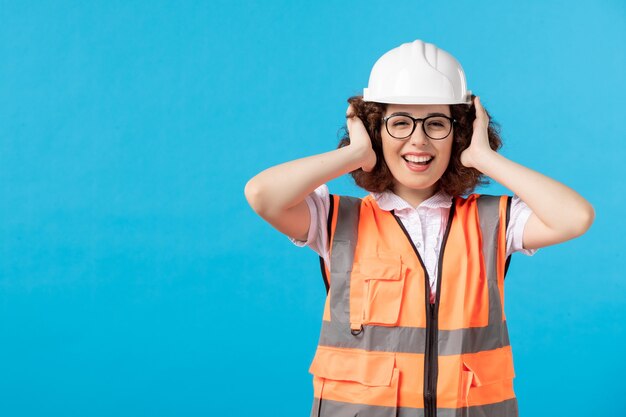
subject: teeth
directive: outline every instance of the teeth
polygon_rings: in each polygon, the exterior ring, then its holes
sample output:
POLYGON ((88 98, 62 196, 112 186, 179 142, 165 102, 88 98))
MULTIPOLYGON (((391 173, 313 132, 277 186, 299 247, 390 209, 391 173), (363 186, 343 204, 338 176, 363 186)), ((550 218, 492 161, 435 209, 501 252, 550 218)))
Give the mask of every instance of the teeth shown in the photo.
POLYGON ((420 156, 410 155, 406 155, 405 154, 404 159, 410 162, 425 162, 429 161, 434 158, 431 156, 420 156))

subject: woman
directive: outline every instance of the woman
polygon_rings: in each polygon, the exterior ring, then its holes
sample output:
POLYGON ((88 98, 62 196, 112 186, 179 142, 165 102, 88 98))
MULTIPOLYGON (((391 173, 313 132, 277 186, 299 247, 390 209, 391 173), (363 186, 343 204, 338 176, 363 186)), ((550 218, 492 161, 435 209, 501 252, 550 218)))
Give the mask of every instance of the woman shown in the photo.
POLYGON ((466 90, 464 70, 451 54, 419 40, 399 46, 383 55, 374 66, 363 96, 350 97, 347 113, 347 134, 334 151, 292 161, 267 169, 249 181, 244 192, 255 212, 299 245, 310 245, 320 254, 328 292, 318 349, 310 369, 314 385, 313 416, 517 416, 517 404, 513 388, 514 369, 504 310, 504 280, 511 253, 521 251, 531 255, 534 250, 582 235, 590 226, 595 215, 592 206, 573 189, 497 154, 501 141, 478 97, 466 90), (325 182, 350 172, 358 185, 371 193, 363 199, 329 194, 325 182), (487 175, 514 192, 515 197, 469 194, 487 175))

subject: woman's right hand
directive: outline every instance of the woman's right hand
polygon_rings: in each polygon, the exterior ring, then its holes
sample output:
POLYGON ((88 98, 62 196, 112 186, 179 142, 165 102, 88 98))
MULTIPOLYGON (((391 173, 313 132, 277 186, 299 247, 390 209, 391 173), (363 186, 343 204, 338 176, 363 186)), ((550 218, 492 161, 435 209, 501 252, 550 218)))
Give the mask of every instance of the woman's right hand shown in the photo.
POLYGON ((244 190, 246 198, 253 210, 279 231, 290 237, 303 241, 307 239, 311 225, 311 217, 306 197, 321 185, 331 180, 361 168, 369 173, 376 165, 376 156, 369 136, 362 121, 357 117, 354 108, 349 108, 347 115, 347 127, 350 138, 350 144, 330 151, 286 162, 266 169, 248 181, 244 190))
POLYGON ((372 171, 376 163, 377 159, 376 154, 372 147, 371 139, 361 119, 357 115, 351 103, 346 112, 346 120, 350 142, 349 146, 355 150, 361 157, 361 168, 366 172, 372 171))

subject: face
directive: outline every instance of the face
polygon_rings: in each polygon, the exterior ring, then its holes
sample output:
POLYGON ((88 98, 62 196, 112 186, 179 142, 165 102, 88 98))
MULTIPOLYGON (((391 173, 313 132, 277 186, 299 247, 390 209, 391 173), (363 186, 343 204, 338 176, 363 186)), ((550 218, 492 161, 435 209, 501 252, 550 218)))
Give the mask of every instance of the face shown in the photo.
MULTIPOLYGON (((434 194, 436 184, 446 170, 450 159, 453 140, 453 130, 444 139, 434 140, 425 135, 421 122, 417 122, 415 129, 411 136, 407 139, 400 140, 390 136, 383 123, 381 130, 383 153, 386 163, 394 177, 395 188, 393 192, 415 206, 434 194), (409 162, 405 158, 411 158, 410 154, 414 154, 413 158, 424 155, 434 157, 426 166, 409 162)), ((410 105, 388 104, 384 117, 398 113, 405 113, 415 118, 424 118, 433 114, 442 114, 451 117, 450 105, 410 105)))

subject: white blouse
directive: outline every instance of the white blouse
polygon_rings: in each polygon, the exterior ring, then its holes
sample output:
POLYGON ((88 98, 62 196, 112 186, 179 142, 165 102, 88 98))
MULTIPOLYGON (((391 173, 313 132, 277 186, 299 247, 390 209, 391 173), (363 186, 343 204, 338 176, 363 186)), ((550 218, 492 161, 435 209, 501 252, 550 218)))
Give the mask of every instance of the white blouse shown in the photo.
MULTIPOLYGON (((426 267, 430 279, 431 293, 431 303, 434 299, 437 283, 437 274, 440 245, 444 234, 453 197, 444 191, 440 191, 421 203, 415 209, 403 199, 392 192, 387 190, 382 193, 370 193, 380 208, 387 211, 395 210, 395 214, 399 217, 408 232, 426 267)), ((310 225, 307 240, 301 241, 291 237, 288 238, 297 246, 308 246, 324 259, 326 265, 330 265, 327 231, 327 221, 330 204, 329 190, 326 184, 322 184, 305 198, 311 214, 310 225)), ((524 227, 532 210, 515 194, 512 199, 509 223, 506 233, 507 250, 506 257, 515 252, 520 252, 531 257, 538 249, 523 249, 523 233, 524 227)))

